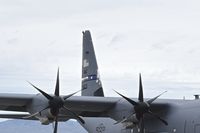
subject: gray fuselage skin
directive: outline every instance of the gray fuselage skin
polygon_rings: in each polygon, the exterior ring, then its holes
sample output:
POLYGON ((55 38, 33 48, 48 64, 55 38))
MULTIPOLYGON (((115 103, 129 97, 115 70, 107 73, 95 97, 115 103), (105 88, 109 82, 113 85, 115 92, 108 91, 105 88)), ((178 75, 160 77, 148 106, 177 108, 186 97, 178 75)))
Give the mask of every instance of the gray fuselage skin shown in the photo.
MULTIPOLYGON (((154 107, 153 111, 157 111, 155 113, 160 116, 168 122, 167 126, 162 123, 158 120, 153 117, 151 117, 147 115, 145 115, 145 133, 200 133, 200 100, 177 100, 163 99, 159 99, 155 102, 155 106, 158 105, 158 106, 162 105, 163 107, 164 108, 160 107, 158 108, 154 107)), ((104 133, 139 133, 137 125, 134 127, 130 129, 126 129, 123 125, 122 123, 114 124, 115 122, 120 120, 128 116, 134 112, 134 110, 132 106, 126 101, 122 99, 116 104, 116 106, 115 107, 111 109, 108 113, 111 118, 116 120, 116 121, 106 118, 87 118, 85 119, 87 123, 87 124, 82 126, 88 130, 89 133, 99 133, 99 130, 103 132, 104 133)))
MULTIPOLYGON (((145 116, 144 120, 146 133, 200 133, 200 100, 180 100, 162 99, 158 99, 155 103, 155 107, 152 107, 152 112, 153 112, 158 115, 164 119, 168 122, 167 126, 162 123, 158 120, 153 117, 150 117, 147 113, 145 116)), ((134 111, 133 107, 126 101, 122 100, 109 112, 110 117, 118 121, 128 116, 134 112, 134 111)), ((132 133, 138 133, 138 132, 137 124, 133 129, 132 133)))

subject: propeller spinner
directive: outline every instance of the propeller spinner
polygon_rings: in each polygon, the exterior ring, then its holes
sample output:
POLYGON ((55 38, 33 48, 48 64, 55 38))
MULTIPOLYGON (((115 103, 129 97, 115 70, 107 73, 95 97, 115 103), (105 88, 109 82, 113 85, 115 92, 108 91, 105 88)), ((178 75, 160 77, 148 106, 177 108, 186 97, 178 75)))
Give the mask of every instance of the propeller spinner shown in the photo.
MULTIPOLYGON (((157 115, 150 111, 151 104, 159 97, 166 92, 166 91, 157 96, 153 98, 148 100, 149 101, 144 101, 143 92, 142 81, 141 74, 139 74, 139 91, 138 102, 136 102, 133 100, 123 95, 116 91, 115 92, 125 99, 127 101, 134 106, 135 113, 136 117, 139 122, 139 131, 140 133, 144 133, 144 114, 146 113, 156 118, 162 122, 163 124, 168 125, 167 121, 166 121, 157 115)), ((122 121, 124 121, 123 119, 122 121)))

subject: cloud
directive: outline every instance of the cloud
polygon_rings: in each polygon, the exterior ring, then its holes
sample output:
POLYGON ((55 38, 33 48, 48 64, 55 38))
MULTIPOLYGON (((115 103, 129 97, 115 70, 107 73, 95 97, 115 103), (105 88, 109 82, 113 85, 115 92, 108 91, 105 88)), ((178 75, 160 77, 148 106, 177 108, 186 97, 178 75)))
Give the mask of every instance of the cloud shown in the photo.
POLYGON ((7 39, 7 44, 12 44, 10 45, 15 44, 19 41, 17 38, 13 38, 8 40, 7 39))
POLYGON ((30 1, 19 0, 15 1, 0 1, 0 20, 0 39, 0 67, 1 79, 0 84, 11 92, 15 92, 22 88, 26 92, 30 92, 24 83, 24 79, 29 79, 41 83, 43 87, 49 88, 53 85, 55 73, 59 65, 61 69, 64 83, 63 87, 65 92, 70 92, 74 87, 77 91, 80 87, 81 63, 82 30, 91 30, 103 83, 105 82, 106 89, 113 88, 124 87, 132 89, 133 84, 131 81, 122 83, 123 79, 137 79, 137 75, 140 71, 148 81, 153 80, 159 82, 199 82, 200 69, 199 56, 199 33, 200 29, 199 25, 200 21, 199 12, 199 1, 193 0, 189 2, 185 0, 165 1, 159 0, 123 1, 117 0, 115 3, 106 1, 95 1, 91 0, 83 1, 78 0, 72 1, 66 1, 62 0, 56 1, 30 1), (13 84, 12 88, 9 84, 13 84))

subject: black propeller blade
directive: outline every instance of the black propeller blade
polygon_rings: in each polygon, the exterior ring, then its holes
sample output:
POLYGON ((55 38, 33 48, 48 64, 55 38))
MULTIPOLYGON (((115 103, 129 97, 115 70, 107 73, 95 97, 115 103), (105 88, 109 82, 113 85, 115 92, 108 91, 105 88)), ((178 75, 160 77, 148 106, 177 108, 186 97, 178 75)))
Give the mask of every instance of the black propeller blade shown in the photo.
POLYGON ((55 120, 54 133, 57 133, 58 121, 58 115, 57 117, 56 115, 55 120))
POLYGON ((39 92, 43 94, 43 96, 45 96, 48 100, 52 100, 54 98, 48 94, 40 89, 34 85, 32 83, 28 82, 29 84, 39 91, 39 92))
POLYGON ((59 96, 59 67, 57 73, 57 77, 56 84, 55 91, 54 95, 57 96, 59 96))
POLYGON ((144 133, 144 120, 143 116, 142 116, 139 121, 139 133, 144 133))
POLYGON ((67 110, 69 112, 82 123, 84 124, 85 122, 82 118, 75 113, 68 109, 67 107, 63 106, 65 110, 67 110))
POLYGON ((33 117, 37 115, 43 111, 51 107, 49 106, 48 106, 43 109, 31 115, 23 117, 25 119, 27 119, 33 117))
POLYGON ((148 100, 147 103, 148 101, 148 105, 149 104, 153 103, 156 99, 162 95, 168 91, 166 91, 153 98, 148 100))
POLYGON ((60 96, 60 94, 59 89, 60 91, 59 82, 59 70, 58 68, 57 75, 56 84, 55 89, 54 96, 52 96, 45 92, 40 89, 31 83, 29 82, 31 85, 32 86, 37 90, 45 97, 47 98, 48 102, 49 105, 43 109, 31 115, 25 117, 23 118, 28 118, 33 117, 37 115, 43 111, 47 109, 50 109, 51 114, 53 115, 55 119, 54 120, 55 124, 54 128, 54 132, 52 133, 57 133, 58 124, 58 120, 59 110, 62 108, 66 110, 72 114, 74 118, 75 118, 84 124, 85 122, 82 118, 72 111, 68 109, 68 108, 64 106, 64 104, 68 98, 69 98, 75 94, 79 92, 79 91, 73 93, 63 97, 60 96))
POLYGON ((163 94, 167 92, 166 91, 155 97, 147 101, 144 101, 143 93, 143 89, 142 82, 141 74, 139 74, 139 91, 138 102, 136 102, 133 100, 123 95, 116 91, 114 91, 126 100, 131 104, 135 107, 134 108, 137 120, 139 121, 139 129, 140 133, 144 133, 144 114, 147 113, 152 116, 156 118, 166 125, 168 125, 167 121, 164 120, 157 115, 151 112, 150 109, 152 103, 159 97, 163 94))
POLYGON ((137 105, 138 105, 138 103, 131 99, 125 96, 114 90, 115 92, 125 99, 134 106, 137 105))
POLYGON ((148 113, 160 120, 160 121, 166 125, 168 125, 167 121, 166 121, 158 116, 158 115, 155 114, 149 110, 148 113))
POLYGON ((138 98, 139 102, 143 102, 144 101, 143 94, 143 88, 142 83, 141 74, 139 74, 139 97, 138 98))

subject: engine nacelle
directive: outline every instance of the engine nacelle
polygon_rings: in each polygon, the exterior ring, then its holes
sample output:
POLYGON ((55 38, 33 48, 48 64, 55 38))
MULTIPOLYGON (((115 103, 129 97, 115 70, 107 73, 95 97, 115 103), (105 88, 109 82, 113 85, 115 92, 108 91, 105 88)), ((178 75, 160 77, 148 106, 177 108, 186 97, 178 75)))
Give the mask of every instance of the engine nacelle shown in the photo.
POLYGON ((50 109, 46 109, 48 110, 45 110, 40 113, 36 116, 40 121, 43 125, 47 125, 53 122, 54 118, 54 116, 52 114, 50 109))
POLYGON ((129 117, 125 120, 122 122, 123 126, 127 129, 130 129, 136 127, 137 123, 139 122, 138 119, 137 119, 135 114, 129 117))
POLYGON ((54 117, 52 114, 50 109, 47 109, 43 111, 40 113, 40 116, 51 118, 55 118, 54 117))
POLYGON ((126 119, 126 122, 130 122, 137 123, 139 122, 138 119, 137 119, 135 114, 132 115, 126 119))
POLYGON ((31 114, 35 114, 37 112, 42 111, 39 113, 35 116, 41 123, 46 125, 52 122, 53 122, 54 117, 51 112, 49 108, 47 108, 49 109, 45 109, 46 108, 49 104, 47 99, 42 95, 41 94, 37 94, 34 98, 33 96, 32 102, 26 107, 27 111, 31 114), (46 110, 41 111, 43 109, 46 110))
POLYGON ((48 118, 43 117, 39 117, 41 118, 38 118, 42 125, 47 125, 51 123, 48 118))
POLYGON ((126 122, 122 123, 125 128, 128 129, 132 129, 136 127, 136 124, 132 122, 126 122))

